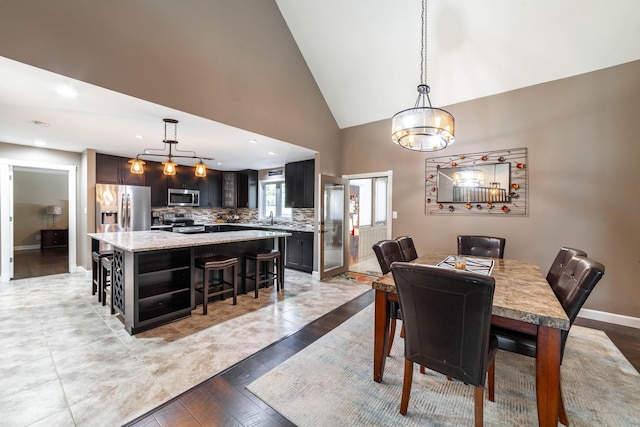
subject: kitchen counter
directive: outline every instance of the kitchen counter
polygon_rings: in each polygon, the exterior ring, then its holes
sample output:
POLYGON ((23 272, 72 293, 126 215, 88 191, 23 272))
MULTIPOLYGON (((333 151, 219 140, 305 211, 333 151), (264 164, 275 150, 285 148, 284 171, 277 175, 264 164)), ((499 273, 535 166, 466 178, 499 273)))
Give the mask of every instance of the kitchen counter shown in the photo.
POLYGON ((91 238, 124 250, 131 252, 139 252, 166 249, 185 248, 210 245, 278 238, 290 236, 290 233, 279 231, 255 230, 221 232, 215 233, 191 234, 172 233, 160 230, 152 230, 148 231, 121 232, 111 233, 92 233, 88 234, 91 238))
MULTIPOLYGON (((238 281, 238 293, 246 293, 251 289, 245 289, 243 254, 259 250, 277 249, 285 253, 286 238, 292 234, 284 231, 246 229, 247 230, 197 234, 184 234, 158 230, 104 233, 90 233, 92 251, 98 251, 102 244, 112 245, 113 249, 113 263, 111 275, 111 300, 114 308, 121 314, 125 329, 130 335, 156 327, 181 318, 190 316, 192 311, 196 306, 195 291, 196 281, 202 282, 201 273, 196 274, 195 258, 220 254, 238 258, 238 267, 235 271, 238 281)), ((279 271, 284 281, 283 255, 280 259, 279 271)))

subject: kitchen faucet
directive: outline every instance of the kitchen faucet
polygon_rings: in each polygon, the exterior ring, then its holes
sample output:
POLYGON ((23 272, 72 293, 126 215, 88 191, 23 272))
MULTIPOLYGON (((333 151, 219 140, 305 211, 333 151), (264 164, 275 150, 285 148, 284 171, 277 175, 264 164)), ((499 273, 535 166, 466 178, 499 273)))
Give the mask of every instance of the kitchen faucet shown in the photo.
POLYGON ((273 211, 270 211, 269 217, 270 219, 270 225, 273 225, 274 224, 273 211))

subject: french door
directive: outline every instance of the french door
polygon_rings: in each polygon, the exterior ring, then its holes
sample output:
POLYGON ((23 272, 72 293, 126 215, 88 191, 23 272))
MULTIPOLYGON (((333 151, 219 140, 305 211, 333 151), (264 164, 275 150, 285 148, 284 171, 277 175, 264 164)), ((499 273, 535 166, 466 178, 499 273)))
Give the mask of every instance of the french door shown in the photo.
POLYGON ((321 280, 346 272, 349 266, 347 255, 348 209, 349 184, 347 179, 326 175, 320 175, 321 188, 320 209, 320 248, 319 271, 321 280))

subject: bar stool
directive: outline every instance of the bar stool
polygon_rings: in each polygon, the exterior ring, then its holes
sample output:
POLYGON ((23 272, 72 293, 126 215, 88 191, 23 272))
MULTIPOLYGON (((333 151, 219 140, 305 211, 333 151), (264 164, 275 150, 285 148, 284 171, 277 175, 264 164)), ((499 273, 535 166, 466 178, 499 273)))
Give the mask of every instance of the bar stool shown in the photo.
POLYGON ((113 257, 111 256, 103 256, 101 259, 101 270, 99 283, 100 287, 100 291, 102 306, 106 306, 106 300, 107 290, 109 290, 110 296, 110 308, 111 314, 115 314, 115 311, 113 301, 113 273, 112 275, 113 257))
POLYGON ((203 294, 203 315, 207 315, 207 308, 209 297, 218 296, 220 295, 224 297, 227 293, 232 293, 234 306, 237 302, 237 270, 238 258, 218 254, 207 257, 199 257, 195 259, 195 267, 203 270, 203 277, 202 288, 195 287, 195 290, 203 294), (225 270, 231 267, 231 273, 233 278, 233 282, 225 281, 224 276, 225 270), (211 288, 215 288, 218 287, 221 289, 211 292, 211 288), (218 271, 217 279, 212 273, 218 271))
POLYGON ((284 285, 280 259, 281 255, 280 251, 274 249, 262 251, 245 253, 245 276, 244 274, 245 286, 247 279, 254 280, 255 284, 255 298, 258 298, 258 291, 261 284, 266 283, 268 287, 271 280, 275 283, 277 291, 284 290, 284 285), (249 266, 247 261, 255 261, 255 267, 254 274, 249 274, 247 270, 249 266))
MULTIPOLYGON (((99 279, 100 281, 101 261, 102 257, 107 256, 113 256, 113 250, 106 251, 92 251, 92 295, 96 294, 100 288, 99 279)), ((101 302, 102 300, 102 294, 98 292, 98 301, 101 302)))

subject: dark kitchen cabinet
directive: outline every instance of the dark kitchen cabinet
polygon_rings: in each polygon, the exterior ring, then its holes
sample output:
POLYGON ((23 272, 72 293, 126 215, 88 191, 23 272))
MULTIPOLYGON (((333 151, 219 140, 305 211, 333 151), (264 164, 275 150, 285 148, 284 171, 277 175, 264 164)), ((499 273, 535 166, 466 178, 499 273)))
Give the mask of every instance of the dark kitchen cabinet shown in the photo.
POLYGON ((235 208, 237 205, 237 172, 222 172, 222 206, 226 208, 235 208))
POLYGON ((168 183, 167 176, 163 174, 164 166, 159 162, 148 162, 145 166, 146 184, 151 187, 151 207, 167 207, 168 187, 168 183))
POLYGON ((315 162, 312 158, 311 160, 289 163, 285 165, 285 206, 295 208, 314 208, 315 182, 315 162))
POLYGON ((314 237, 312 232, 297 232, 291 231, 291 236, 287 236, 286 247, 285 267, 301 271, 312 272, 313 268, 314 249, 313 244, 314 237))
POLYGON ((195 169, 191 166, 178 165, 176 168, 176 175, 167 175, 168 188, 187 189, 198 190, 201 178, 195 176, 195 169))
POLYGON ((222 207, 222 172, 215 170, 207 169, 207 176, 199 180, 200 202, 200 207, 222 207))
POLYGON ((145 175, 132 174, 130 171, 130 163, 128 158, 97 153, 96 156, 96 183, 130 185, 137 185, 142 186, 146 185, 145 175))
POLYGON ((258 172, 255 170, 245 170, 237 172, 237 207, 242 208, 257 208, 258 202, 258 172))

